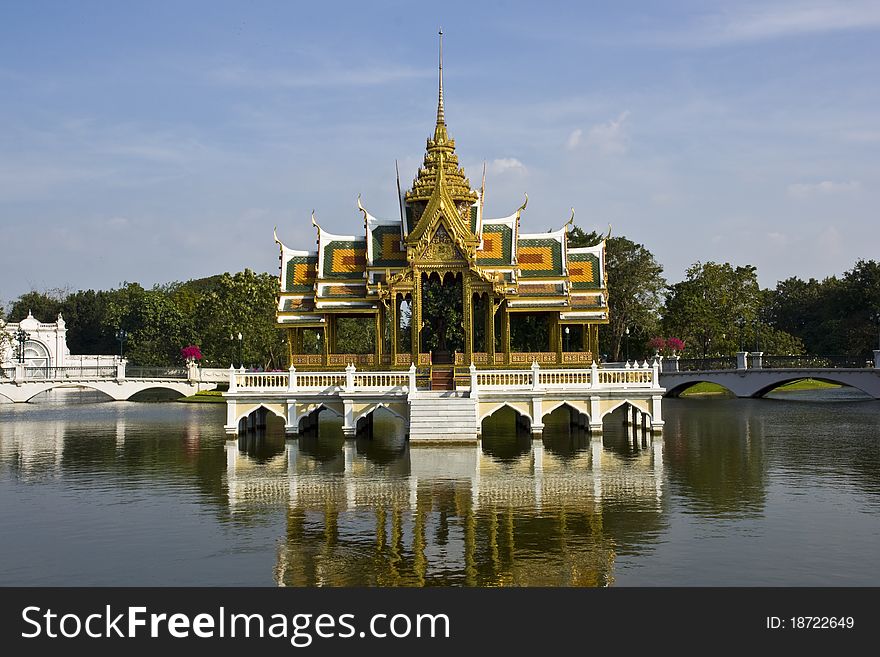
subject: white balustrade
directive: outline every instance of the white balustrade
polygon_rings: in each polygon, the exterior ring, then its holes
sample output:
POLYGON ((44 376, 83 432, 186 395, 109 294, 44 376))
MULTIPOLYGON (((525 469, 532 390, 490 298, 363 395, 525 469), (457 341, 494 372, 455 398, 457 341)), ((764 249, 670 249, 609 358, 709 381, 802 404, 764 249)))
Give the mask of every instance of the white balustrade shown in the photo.
MULTIPOLYGON (((470 368, 471 393, 481 390, 543 390, 649 388, 659 387, 658 368, 652 365, 635 363, 628 368, 612 369, 601 369, 594 365, 589 369, 542 369, 535 363, 531 368, 518 370, 481 370, 470 368)), ((362 390, 396 392, 410 389, 414 384, 415 368, 411 367, 409 371, 358 371, 351 364, 344 372, 301 372, 293 368, 287 372, 230 372, 230 391, 305 391, 328 390, 355 392, 362 390)))
POLYGON ((288 372, 233 372, 230 391, 284 391, 289 392, 337 389, 351 392, 359 390, 383 390, 392 391, 406 389, 409 384, 409 375, 406 371, 400 372, 384 371, 378 372, 370 371, 358 372, 351 368, 343 372, 301 372, 292 367, 288 372))
POLYGON ((538 390, 624 388, 646 388, 659 387, 658 374, 652 366, 636 363, 624 369, 599 369, 595 364, 589 369, 542 369, 534 362, 529 370, 479 370, 471 373, 471 384, 472 394, 482 389, 489 390, 519 390, 529 389, 538 390))

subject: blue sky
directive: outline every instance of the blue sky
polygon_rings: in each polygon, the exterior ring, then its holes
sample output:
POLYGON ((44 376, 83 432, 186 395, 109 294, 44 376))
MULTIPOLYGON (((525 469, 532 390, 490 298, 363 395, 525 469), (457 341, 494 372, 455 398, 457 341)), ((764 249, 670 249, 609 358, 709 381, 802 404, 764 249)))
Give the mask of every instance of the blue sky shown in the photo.
POLYGON ((394 163, 398 159, 404 187, 411 183, 433 125, 436 106, 437 27, 443 25, 446 116, 460 159, 475 187, 487 161, 487 214, 504 217, 530 195, 522 229, 540 232, 563 225, 573 205, 581 227, 612 230, 648 246, 676 282, 697 259, 756 265, 764 286, 791 275, 819 278, 844 272, 859 258, 879 258, 877 217, 880 198, 880 2, 762 2, 474 3, 431 3, 14 2, 0 2, 0 216, 4 238, 0 301, 5 304, 27 290, 109 288, 131 280, 147 285, 244 269, 277 272, 273 227, 290 247, 313 248, 315 236, 308 217, 313 207, 323 227, 346 235, 363 230, 356 197, 376 216, 397 216, 394 163))

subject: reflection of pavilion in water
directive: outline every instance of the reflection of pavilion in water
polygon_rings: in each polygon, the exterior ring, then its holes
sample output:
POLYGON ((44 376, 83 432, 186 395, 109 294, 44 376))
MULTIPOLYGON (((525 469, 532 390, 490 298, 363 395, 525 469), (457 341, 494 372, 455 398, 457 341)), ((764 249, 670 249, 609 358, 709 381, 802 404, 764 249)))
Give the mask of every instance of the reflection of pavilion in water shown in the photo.
POLYGON ((662 440, 627 434, 617 446, 577 435, 520 443, 507 458, 487 454, 494 447, 485 438, 481 446, 409 446, 403 442, 386 444, 377 459, 375 441, 307 438, 286 441, 282 452, 259 463, 260 437, 251 436, 227 442, 227 478, 230 509, 235 513, 279 505, 287 509, 287 536, 279 551, 275 577, 279 585, 573 585, 602 586, 612 583, 615 554, 639 544, 662 523, 663 469, 662 440))

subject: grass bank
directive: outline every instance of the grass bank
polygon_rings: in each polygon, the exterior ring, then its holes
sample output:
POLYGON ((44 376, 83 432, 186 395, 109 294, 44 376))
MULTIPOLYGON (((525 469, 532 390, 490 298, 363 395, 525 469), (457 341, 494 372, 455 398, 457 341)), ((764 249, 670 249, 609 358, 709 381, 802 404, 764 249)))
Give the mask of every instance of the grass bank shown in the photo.
POLYGON ((198 392, 194 395, 177 399, 176 401, 187 403, 224 403, 222 396, 223 391, 219 390, 206 390, 198 392))

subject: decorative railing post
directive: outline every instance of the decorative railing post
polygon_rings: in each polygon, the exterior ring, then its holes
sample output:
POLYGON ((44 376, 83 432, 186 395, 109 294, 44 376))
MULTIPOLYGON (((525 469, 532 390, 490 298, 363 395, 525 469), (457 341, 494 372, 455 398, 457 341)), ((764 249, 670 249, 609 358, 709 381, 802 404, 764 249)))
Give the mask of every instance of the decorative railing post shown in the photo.
POLYGON ((539 389, 539 385, 540 367, 536 360, 533 360, 531 367, 532 377, 532 390, 536 390, 539 389))
POLYGON ((762 369, 762 360, 763 352, 755 351, 750 353, 750 368, 755 369, 762 369))
POLYGON ((15 369, 14 380, 16 383, 20 383, 24 381, 26 372, 25 363, 20 362, 15 364, 15 369))
POLYGON ((346 375, 345 392, 353 392, 354 388, 354 374, 356 369, 353 363, 349 363, 345 369, 346 375))
POLYGON ((590 388, 596 387, 598 385, 599 381, 598 366, 595 360, 593 360, 591 365, 590 384, 590 388))
POLYGON ((120 381, 125 380, 126 376, 126 369, 127 359, 119 359, 116 363, 116 380, 120 381))
POLYGON ((295 366, 291 365, 289 368, 288 392, 297 392, 297 375, 295 366))
POLYGON ((229 392, 232 393, 236 392, 237 388, 237 373, 234 367, 230 365, 229 372, 229 392))
POLYGON ((660 388, 659 377, 660 365, 658 361, 655 360, 652 365, 652 388, 660 388))
POLYGON ((744 351, 736 352, 736 370, 743 370, 747 369, 747 360, 748 352, 744 351))
POLYGON ((470 397, 474 398, 478 396, 477 377, 477 369, 474 363, 472 362, 469 367, 470 379, 470 397))
POLYGON ((412 363, 408 371, 409 376, 409 380, 408 384, 410 393, 414 393, 416 390, 416 367, 414 363, 412 363))

